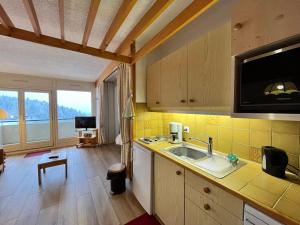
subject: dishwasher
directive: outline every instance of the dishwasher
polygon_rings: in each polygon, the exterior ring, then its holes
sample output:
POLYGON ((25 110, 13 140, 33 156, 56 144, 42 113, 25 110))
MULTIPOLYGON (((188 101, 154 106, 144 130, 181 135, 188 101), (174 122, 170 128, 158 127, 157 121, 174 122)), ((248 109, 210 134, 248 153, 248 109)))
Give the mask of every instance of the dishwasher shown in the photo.
POLYGON ((284 225, 266 215, 254 208, 246 204, 244 208, 244 225, 284 225))
POLYGON ((152 209, 153 187, 153 152, 133 142, 133 177, 132 190, 135 196, 146 212, 150 215, 152 214, 152 209))

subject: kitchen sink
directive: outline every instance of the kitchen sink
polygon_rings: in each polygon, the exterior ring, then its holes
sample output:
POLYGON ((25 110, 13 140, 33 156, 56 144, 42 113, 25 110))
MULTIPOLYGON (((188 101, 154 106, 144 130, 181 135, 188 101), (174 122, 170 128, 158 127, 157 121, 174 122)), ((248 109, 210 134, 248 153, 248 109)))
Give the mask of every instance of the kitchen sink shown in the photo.
POLYGON ((173 148, 172 148, 168 151, 171 153, 179 157, 185 158, 193 160, 197 160, 206 157, 207 155, 206 153, 186 146, 181 146, 173 148))
POLYGON ((213 153, 212 157, 207 157, 207 150, 188 144, 181 144, 183 145, 178 145, 171 147, 169 147, 162 150, 166 151, 170 154, 181 160, 199 168, 200 169, 218 178, 222 178, 230 174, 241 167, 246 164, 244 161, 239 160, 237 165, 232 165, 228 160, 226 156, 215 152, 213 153))

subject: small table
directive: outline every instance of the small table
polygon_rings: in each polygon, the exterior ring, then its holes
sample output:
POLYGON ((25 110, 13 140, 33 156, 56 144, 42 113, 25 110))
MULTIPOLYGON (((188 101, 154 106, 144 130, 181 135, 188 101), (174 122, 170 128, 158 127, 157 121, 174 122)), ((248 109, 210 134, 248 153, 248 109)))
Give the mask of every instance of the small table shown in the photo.
POLYGON ((46 168, 62 165, 65 165, 65 176, 67 179, 67 159, 66 152, 60 152, 56 154, 51 153, 47 154, 44 154, 41 160, 38 165, 38 182, 40 186, 42 182, 41 177, 41 169, 43 169, 43 173, 47 172, 46 171, 46 168), (58 158, 50 158, 48 157, 55 156, 56 156, 57 154, 58 158))

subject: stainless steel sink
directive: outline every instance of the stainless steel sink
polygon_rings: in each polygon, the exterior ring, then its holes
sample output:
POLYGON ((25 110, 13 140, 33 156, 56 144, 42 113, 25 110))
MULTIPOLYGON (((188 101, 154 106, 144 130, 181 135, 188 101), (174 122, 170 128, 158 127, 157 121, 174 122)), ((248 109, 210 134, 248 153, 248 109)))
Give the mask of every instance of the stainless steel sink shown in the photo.
POLYGON ((196 150, 192 148, 185 146, 181 146, 177 147, 169 149, 169 152, 179 157, 183 157, 188 159, 197 160, 201 158, 203 158, 207 156, 207 154, 198 150, 196 150))
POLYGON ((183 144, 181 145, 177 145, 173 147, 169 147, 164 149, 163 150, 185 162, 197 167, 202 170, 218 178, 222 178, 228 175, 241 167, 247 163, 240 161, 234 166, 227 160, 226 156, 218 153, 213 153, 212 157, 207 157, 207 150, 188 144, 183 144))

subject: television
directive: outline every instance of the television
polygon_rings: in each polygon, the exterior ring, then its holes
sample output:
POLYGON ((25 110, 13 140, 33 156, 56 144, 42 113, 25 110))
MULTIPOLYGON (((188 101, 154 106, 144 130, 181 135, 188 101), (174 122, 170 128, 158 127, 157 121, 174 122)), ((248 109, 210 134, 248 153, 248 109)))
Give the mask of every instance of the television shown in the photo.
POLYGON ((75 128, 78 129, 87 129, 96 128, 96 118, 95 116, 92 116, 88 117, 75 117, 75 128))

